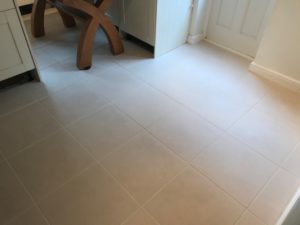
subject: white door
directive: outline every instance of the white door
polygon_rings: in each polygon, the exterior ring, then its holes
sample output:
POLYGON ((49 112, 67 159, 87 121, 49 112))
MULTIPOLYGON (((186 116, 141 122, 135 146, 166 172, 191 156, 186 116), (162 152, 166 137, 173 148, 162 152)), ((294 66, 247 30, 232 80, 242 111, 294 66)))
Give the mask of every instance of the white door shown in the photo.
POLYGON ((218 44, 248 56, 254 57, 257 51, 260 40, 267 20, 273 7, 274 0, 211 0, 211 10, 207 30, 207 39, 218 44))

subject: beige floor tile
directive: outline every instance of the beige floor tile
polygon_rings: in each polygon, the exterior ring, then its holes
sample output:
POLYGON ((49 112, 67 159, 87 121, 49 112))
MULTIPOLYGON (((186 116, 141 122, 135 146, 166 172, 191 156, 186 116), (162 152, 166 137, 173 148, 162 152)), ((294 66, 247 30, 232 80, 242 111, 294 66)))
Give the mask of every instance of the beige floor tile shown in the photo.
POLYGON ((42 101, 42 103, 54 117, 58 120, 63 124, 66 125, 78 119, 83 116, 91 113, 96 111, 100 108, 107 104, 108 100, 100 95, 97 91, 92 89, 88 86, 82 85, 73 85, 66 88, 60 91, 50 95, 49 97, 42 101))
POLYGON ((128 221, 121 225, 159 225, 143 210, 141 209, 131 217, 128 221))
POLYGON ((60 131, 38 144, 18 154, 14 157, 10 159, 10 162, 16 171, 19 177, 36 200, 41 199, 49 193, 52 192, 68 180, 80 172, 93 163, 93 161, 89 154, 82 149, 77 142, 64 131, 60 131))
POLYGON ((159 139, 176 153, 186 160, 190 161, 202 151, 204 147, 216 139, 216 138, 221 132, 221 131, 209 123, 202 119, 196 115, 182 108, 177 108, 174 112, 163 118, 153 123, 149 128, 150 132, 159 139))
POLYGON ((143 85, 143 86, 136 90, 129 92, 125 93, 119 98, 114 102, 121 110, 125 112, 129 115, 139 123, 145 127, 151 124, 155 121, 162 117, 167 115, 172 112, 175 108, 176 103, 168 97, 152 88, 147 85, 143 85))
POLYGON ((128 140, 139 132, 141 128, 132 120, 118 110, 112 106, 108 106, 95 113, 85 118, 84 118, 73 124, 68 128, 75 137, 99 160, 100 160, 109 153, 128 140))
POLYGON ((10 224, 8 225, 48 225, 48 224, 45 219, 41 213, 37 208, 33 207, 33 208, 29 210, 24 213, 10 224))
POLYGON ((259 218, 267 225, 274 225, 285 208, 299 187, 300 183, 298 179, 283 170, 279 170, 278 172, 267 185, 264 189, 257 197, 250 207, 249 210, 259 218))
POLYGON ((57 123, 38 102, 25 108, 19 111, 17 111, 4 117, 0 118, 0 135, 2 139, 0 143, 0 148, 5 156, 9 157, 13 155, 24 148, 52 133, 59 129, 60 127, 57 123))
POLYGON ((43 212, 51 224, 60 225, 66 224, 79 225, 85 224, 86 225, 117 225, 124 221, 128 216, 136 210, 137 206, 134 202, 107 173, 98 166, 93 166, 52 195, 47 199, 40 203, 43 212))
POLYGON ((1 90, 0 93, 0 103, 1 101, 0 110, 0 116, 11 112, 19 109, 40 99, 45 97, 47 94, 47 92, 43 84, 38 82, 29 82, 24 84, 1 90))
POLYGON ((290 172, 296 176, 300 179, 300 142, 292 152, 282 164, 284 168, 285 168, 290 172))
POLYGON ((294 93, 282 87, 275 86, 268 91, 266 96, 255 108, 260 111, 267 115, 272 117, 276 120, 278 120, 284 123, 288 123, 298 127, 300 130, 300 94, 294 93))
POLYGON ((150 199, 150 197, 172 178, 182 170, 185 163, 178 158, 150 135, 148 133, 144 132, 135 137, 118 151, 115 152, 104 161, 103 164, 112 174, 141 204, 150 199))
POLYGON ((216 182, 221 187, 244 205, 248 206, 261 189, 271 177, 277 168, 277 167, 250 149, 244 144, 237 141, 228 135, 224 135, 216 142, 199 155, 193 164, 205 174, 216 182))
POLYGON ((2 152, 0 150, 0 163, 5 160, 5 159, 2 152))
POLYGON ((238 82, 230 82, 226 81, 224 82, 220 79, 216 78, 208 84, 193 92, 184 92, 185 95, 183 99, 184 103, 206 119, 222 129, 226 129, 236 121, 243 115, 248 111, 260 100, 260 96, 255 96, 250 94, 240 86, 238 82))
POLYGON ((300 129, 294 126, 289 125, 265 116, 265 115, 255 110, 252 110, 246 115, 231 128, 230 128, 229 132, 233 135, 238 138, 243 142, 249 145, 254 149, 269 159, 277 163, 281 163, 294 148, 296 144, 300 141, 300 129))
POLYGON ((239 220, 236 225, 266 225, 262 222, 256 217, 252 214, 250 212, 246 211, 239 220))
POLYGON ((218 188, 206 178, 196 173, 192 170, 187 170, 179 176, 165 188, 152 200, 146 205, 146 208, 151 214, 160 224, 169 225, 230 225, 234 223, 243 212, 244 208, 218 188))
POLYGON ((6 225, 6 224, 19 215, 24 211, 32 206, 33 204, 30 198, 25 191, 15 176, 13 172, 5 162, 0 164, 0 200, 1 198, 0 205, 0 224, 6 225))

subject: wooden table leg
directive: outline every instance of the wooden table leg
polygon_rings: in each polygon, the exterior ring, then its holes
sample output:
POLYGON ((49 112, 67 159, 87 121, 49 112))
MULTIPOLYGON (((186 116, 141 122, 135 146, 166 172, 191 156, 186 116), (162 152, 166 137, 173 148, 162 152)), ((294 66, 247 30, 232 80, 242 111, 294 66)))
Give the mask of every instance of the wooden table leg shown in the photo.
POLYGON ((46 4, 46 0, 34 0, 31 17, 31 31, 33 36, 36 37, 40 37, 45 35, 44 22, 44 16, 46 4))
POLYGON ((122 41, 120 37, 120 35, 115 26, 107 19, 105 15, 101 15, 100 20, 100 25, 101 27, 105 33, 110 45, 111 52, 115 55, 116 55, 120 54, 124 52, 124 49, 122 41))
MULTIPOLYGON (((81 11, 87 15, 87 19, 85 24, 81 33, 80 39, 77 51, 77 64, 78 68, 83 70, 91 68, 92 62, 92 57, 94 40, 96 35, 97 30, 99 26, 103 29, 106 35, 110 45, 111 50, 113 54, 120 54, 124 52, 123 45, 119 34, 116 28, 105 15, 106 10, 108 9, 110 5, 112 0, 98 0, 94 5, 82 0, 51 0, 51 4, 57 7, 65 25, 65 26, 70 27, 75 25, 75 21, 73 17, 65 13, 64 9, 67 10, 71 8, 81 11)), ((35 0, 33 9, 32 18, 32 32, 33 36, 37 37, 45 35, 44 26, 44 14, 45 10, 46 0, 35 0)))
POLYGON ((59 9, 57 9, 62 19, 65 26, 66 27, 68 28, 76 26, 76 23, 74 17, 70 15, 59 9))
POLYGON ((81 33, 80 39, 77 52, 77 67, 82 70, 86 70, 90 68, 92 64, 92 60, 93 46, 96 33, 99 26, 99 22, 93 18, 91 18, 87 20, 81 33))

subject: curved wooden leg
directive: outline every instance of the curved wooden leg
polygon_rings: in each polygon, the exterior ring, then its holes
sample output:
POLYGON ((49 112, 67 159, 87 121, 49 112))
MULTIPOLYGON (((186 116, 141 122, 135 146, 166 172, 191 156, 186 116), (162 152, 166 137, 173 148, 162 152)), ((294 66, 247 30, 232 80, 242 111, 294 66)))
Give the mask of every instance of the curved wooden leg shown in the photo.
POLYGON ((65 27, 69 27, 68 28, 76 26, 76 23, 74 18, 63 11, 59 9, 58 10, 58 11, 62 19, 65 26, 65 27))
POLYGON ((77 67, 82 70, 85 70, 90 68, 92 64, 93 43, 94 43, 95 36, 99 25, 99 22, 93 18, 89 18, 86 22, 82 31, 77 52, 77 67))
POLYGON ((40 37, 45 35, 44 22, 44 16, 46 4, 46 0, 35 0, 33 5, 31 17, 31 31, 33 36, 36 37, 40 37))
POLYGON ((101 27, 104 31, 109 41, 111 51, 115 56, 124 52, 124 49, 122 41, 120 36, 115 26, 107 19, 105 15, 102 15, 100 18, 100 25, 101 27))

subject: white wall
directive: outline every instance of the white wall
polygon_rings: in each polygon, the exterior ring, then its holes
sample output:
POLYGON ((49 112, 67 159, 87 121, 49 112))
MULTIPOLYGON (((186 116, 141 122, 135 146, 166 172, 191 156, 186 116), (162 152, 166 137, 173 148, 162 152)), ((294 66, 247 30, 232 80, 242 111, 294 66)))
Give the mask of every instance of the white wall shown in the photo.
POLYGON ((193 12, 192 15, 190 29, 188 41, 189 43, 193 44, 198 42, 205 38, 206 32, 206 27, 208 16, 210 0, 194 0, 193 12))
POLYGON ((266 74, 260 74, 265 76, 268 72, 275 80, 283 82, 292 82, 300 84, 300 0, 277 0, 273 13, 264 34, 256 57, 250 68, 252 70, 259 73, 264 73, 264 69, 266 74))

